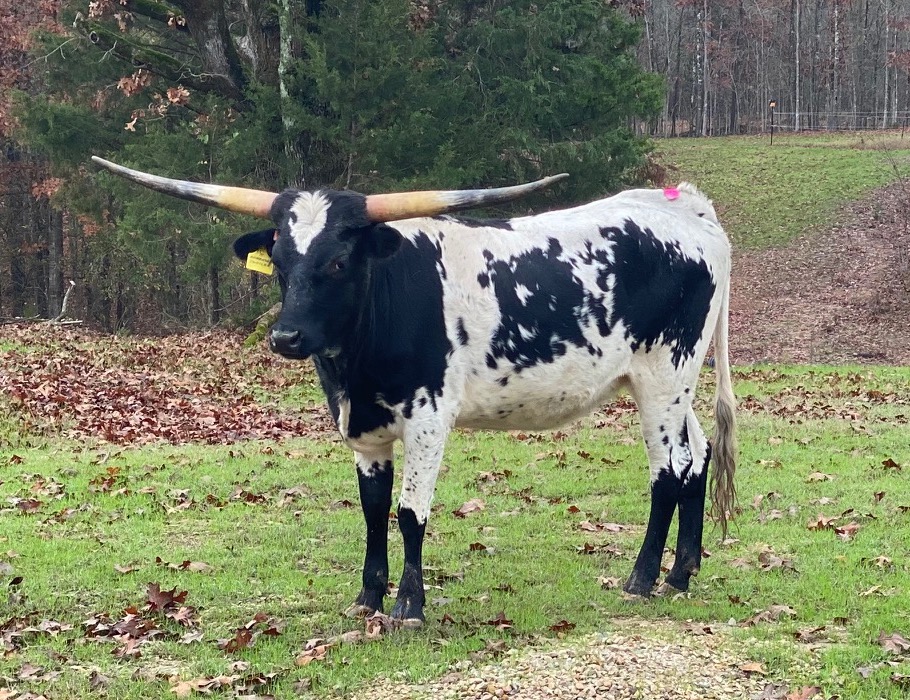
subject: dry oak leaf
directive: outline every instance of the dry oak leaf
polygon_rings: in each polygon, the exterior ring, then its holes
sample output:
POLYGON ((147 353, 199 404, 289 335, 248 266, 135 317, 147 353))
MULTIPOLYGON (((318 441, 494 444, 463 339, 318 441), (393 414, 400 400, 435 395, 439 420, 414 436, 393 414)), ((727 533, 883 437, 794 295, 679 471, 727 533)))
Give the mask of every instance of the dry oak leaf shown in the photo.
POLYGON ((767 675, 767 671, 762 663, 758 662, 748 662, 740 665, 738 670, 740 670, 748 675, 756 674, 761 675, 767 675))
POLYGON ((810 520, 806 527, 810 530, 820 530, 827 529, 832 527, 832 523, 836 521, 838 517, 829 517, 822 514, 819 514, 814 520, 810 520))
POLYGON ((570 631, 576 627, 576 624, 563 619, 558 622, 553 624, 548 627, 549 630, 558 633, 564 633, 570 631))
POLYGON ((881 631, 877 641, 881 647, 890 653, 897 654, 902 654, 910 650, 910 641, 898 633, 893 633, 887 636, 884 631, 881 631))
POLYGON ((825 481, 830 481, 834 479, 832 475, 817 471, 808 475, 806 479, 806 483, 820 482, 825 481))
POLYGON ((475 498, 467 501, 459 508, 452 512, 457 518, 465 518, 469 513, 485 510, 485 502, 481 499, 475 498))
POLYGON ((844 541, 848 541, 852 539, 856 533, 860 529, 860 525, 855 521, 852 521, 846 525, 839 527, 835 527, 834 531, 838 538, 844 541))
POLYGON ((513 627, 513 623, 511 620, 507 619, 504 612, 499 612, 496 617, 482 624, 493 626, 498 630, 503 631, 513 627))
POLYGON ((786 694, 786 700, 810 700, 822 692, 821 688, 817 686, 805 686, 786 694))
POLYGON ((320 638, 308 640, 302 653, 296 657, 295 662, 296 666, 305 666, 315 661, 320 661, 325 659, 326 655, 332 644, 320 638))

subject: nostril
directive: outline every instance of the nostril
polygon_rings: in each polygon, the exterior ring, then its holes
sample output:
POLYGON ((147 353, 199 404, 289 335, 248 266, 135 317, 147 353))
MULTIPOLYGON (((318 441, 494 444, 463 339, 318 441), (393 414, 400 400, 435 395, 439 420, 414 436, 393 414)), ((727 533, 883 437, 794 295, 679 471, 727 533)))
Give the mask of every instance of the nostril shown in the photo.
POLYGON ((271 349, 275 350, 288 349, 298 341, 300 336, 299 331, 293 330, 289 330, 273 329, 270 334, 269 340, 271 349))

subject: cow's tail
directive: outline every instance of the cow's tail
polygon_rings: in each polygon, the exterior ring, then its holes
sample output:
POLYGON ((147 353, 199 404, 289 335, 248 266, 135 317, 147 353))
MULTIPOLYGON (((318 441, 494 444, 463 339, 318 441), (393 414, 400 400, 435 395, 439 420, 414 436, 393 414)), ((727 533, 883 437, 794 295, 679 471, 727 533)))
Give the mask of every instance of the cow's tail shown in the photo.
POLYGON ((734 512, 736 497, 734 481, 737 454, 736 435, 735 399, 733 392, 728 350, 729 282, 724 290, 721 306, 713 336, 716 379, 715 414, 715 427, 712 450, 714 465, 711 477, 710 491, 711 495, 711 514, 716 522, 720 524, 723 538, 727 535, 728 519, 734 512))

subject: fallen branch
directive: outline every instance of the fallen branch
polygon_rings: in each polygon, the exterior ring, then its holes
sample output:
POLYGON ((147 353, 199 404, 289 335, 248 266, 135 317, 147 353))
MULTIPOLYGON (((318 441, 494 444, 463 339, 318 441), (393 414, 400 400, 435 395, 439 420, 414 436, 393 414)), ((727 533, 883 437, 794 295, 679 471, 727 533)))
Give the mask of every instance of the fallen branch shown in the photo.
POLYGON ((76 285, 75 281, 70 280, 61 305, 61 310, 54 318, 44 321, 45 324, 56 325, 62 325, 81 324, 82 320, 64 320, 71 292, 76 285))
POLYGON ((266 336, 270 327, 275 323, 283 305, 279 302, 274 305, 268 310, 256 319, 256 327, 247 337, 244 342, 244 347, 248 347, 256 345, 262 342, 266 336))

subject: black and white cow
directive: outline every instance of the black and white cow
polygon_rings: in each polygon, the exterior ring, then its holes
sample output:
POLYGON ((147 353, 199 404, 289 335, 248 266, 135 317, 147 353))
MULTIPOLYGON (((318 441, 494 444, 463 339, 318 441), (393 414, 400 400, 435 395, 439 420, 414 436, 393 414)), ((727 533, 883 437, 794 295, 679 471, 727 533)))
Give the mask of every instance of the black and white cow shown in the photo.
POLYGON ((425 619, 421 548, 447 435, 454 427, 547 430, 586 415, 623 389, 631 393, 638 405, 651 479, 651 509, 645 540, 624 590, 647 597, 655 586, 673 512, 680 511, 675 562, 663 585, 685 591, 700 565, 708 465, 713 454, 712 508, 724 528, 734 500, 734 407, 727 347, 730 247, 709 200, 688 183, 668 190, 634 190, 571 209, 500 221, 467 220, 443 214, 457 209, 514 198, 553 180, 491 190, 371 195, 329 190, 271 193, 165 179, 95 159, 100 165, 144 185, 183 198, 270 218, 274 227, 240 237, 233 246, 240 259, 257 249, 266 248, 279 274, 284 307, 268 338, 272 350, 294 360, 312 357, 338 429, 354 454, 367 533, 362 589, 349 612, 359 614, 382 610, 388 581, 387 538, 393 486, 393 443, 403 441, 404 461, 397 520, 403 537, 405 564, 392 616, 415 626, 425 619), (692 408, 699 372, 713 337, 717 376, 713 451, 692 408))

